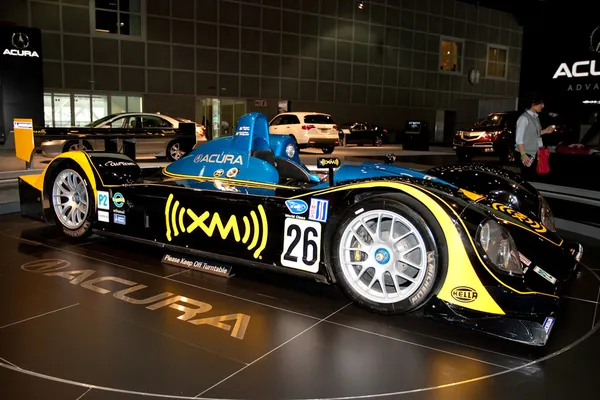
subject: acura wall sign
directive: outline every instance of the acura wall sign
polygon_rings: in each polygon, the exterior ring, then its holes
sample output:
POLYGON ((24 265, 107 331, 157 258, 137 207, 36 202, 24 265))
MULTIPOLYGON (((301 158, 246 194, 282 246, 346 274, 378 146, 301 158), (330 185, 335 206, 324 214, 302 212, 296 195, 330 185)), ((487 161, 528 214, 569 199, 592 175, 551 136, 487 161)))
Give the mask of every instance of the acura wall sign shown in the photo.
POLYGON ((597 53, 600 53, 600 26, 597 26, 592 32, 590 36, 590 50, 597 53))
POLYGON ((29 36, 22 32, 16 32, 12 34, 11 43, 13 48, 4 48, 3 55, 15 56, 24 57, 35 57, 39 58, 39 54, 34 50, 30 48, 30 41, 29 36))

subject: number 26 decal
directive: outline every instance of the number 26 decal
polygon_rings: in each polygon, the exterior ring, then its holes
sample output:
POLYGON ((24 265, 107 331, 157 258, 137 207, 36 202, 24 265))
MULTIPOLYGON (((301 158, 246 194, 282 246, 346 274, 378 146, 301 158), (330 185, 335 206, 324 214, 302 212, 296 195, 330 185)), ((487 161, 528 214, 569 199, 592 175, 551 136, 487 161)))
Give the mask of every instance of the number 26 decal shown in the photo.
POLYGON ((290 218, 285 220, 284 233, 284 241, 283 246, 284 250, 281 256, 281 264, 284 266, 314 273, 318 272, 320 257, 321 235, 321 224, 317 222, 290 218))

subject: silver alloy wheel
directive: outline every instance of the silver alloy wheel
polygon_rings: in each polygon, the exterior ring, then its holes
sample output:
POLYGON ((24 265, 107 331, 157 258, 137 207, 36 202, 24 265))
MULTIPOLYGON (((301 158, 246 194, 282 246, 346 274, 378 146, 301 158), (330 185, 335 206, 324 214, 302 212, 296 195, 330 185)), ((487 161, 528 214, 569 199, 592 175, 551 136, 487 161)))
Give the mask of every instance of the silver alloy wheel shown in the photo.
POLYGON ((77 172, 71 169, 65 169, 58 174, 54 181, 52 192, 54 210, 61 223, 66 227, 70 229, 77 229, 83 225, 88 215, 89 205, 89 201, 87 189, 83 179, 77 172))
POLYGON ((387 210, 371 210, 356 216, 347 226, 342 234, 339 250, 339 259, 345 279, 355 292, 366 299, 378 303, 395 303, 409 298, 421 285, 426 277, 427 265, 427 252, 424 239, 414 225, 404 217, 394 212, 387 210))
POLYGON ((170 146, 169 152, 172 159, 174 160, 178 160, 183 154, 179 143, 174 143, 174 144, 170 146))
POLYGON ((81 147, 80 147, 78 143, 74 143, 69 146, 68 151, 77 151, 79 150, 84 151, 88 151, 88 150, 84 143, 81 147))

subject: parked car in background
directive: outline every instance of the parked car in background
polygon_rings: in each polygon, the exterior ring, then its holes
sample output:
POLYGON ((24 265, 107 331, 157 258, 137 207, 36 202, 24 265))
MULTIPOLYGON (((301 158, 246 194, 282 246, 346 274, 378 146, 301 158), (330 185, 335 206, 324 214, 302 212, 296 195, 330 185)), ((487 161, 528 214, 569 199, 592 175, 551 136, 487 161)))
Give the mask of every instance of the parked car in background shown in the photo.
POLYGON ((371 144, 375 146, 381 146, 387 138, 387 130, 377 125, 367 122, 355 122, 353 123, 347 123, 340 125, 340 145, 345 146, 348 144, 356 144, 358 145, 371 144))
MULTIPOLYGON (((180 123, 189 123, 193 121, 181 118, 173 118, 162 114, 146 113, 121 113, 119 114, 112 114, 99 119, 85 126, 87 128, 103 128, 107 129, 114 128, 126 129, 161 130, 165 133, 163 137, 155 137, 136 141, 136 155, 166 156, 172 161, 179 159, 185 154, 176 130, 180 123)), ((42 136, 40 146, 42 154, 48 157, 54 157, 64 152, 78 150, 95 151, 104 150, 104 139, 85 139, 81 148, 78 140, 54 140, 44 141, 42 136)), ((196 145, 206 140, 204 129, 201 125, 196 124, 196 145)))
MULTIPOLYGON (((464 129, 459 129, 456 133, 453 140, 453 147, 459 159, 467 161, 478 155, 486 154, 497 155, 502 163, 513 163, 516 158, 515 146, 516 130, 516 121, 523 112, 517 111, 512 111, 508 112, 498 112, 490 114, 485 118, 475 123, 472 128, 464 129)), ((544 141, 553 141, 561 137, 566 137, 570 131, 564 120, 559 114, 543 112, 539 114, 540 123, 544 128, 550 125, 555 125, 556 129, 555 133, 548 135, 544 135, 544 141)))
POLYGON ((289 112, 279 114, 270 121, 269 126, 269 134, 291 135, 295 138, 299 148, 321 148, 324 154, 331 154, 339 143, 339 133, 338 128, 330 114, 311 112, 289 112))

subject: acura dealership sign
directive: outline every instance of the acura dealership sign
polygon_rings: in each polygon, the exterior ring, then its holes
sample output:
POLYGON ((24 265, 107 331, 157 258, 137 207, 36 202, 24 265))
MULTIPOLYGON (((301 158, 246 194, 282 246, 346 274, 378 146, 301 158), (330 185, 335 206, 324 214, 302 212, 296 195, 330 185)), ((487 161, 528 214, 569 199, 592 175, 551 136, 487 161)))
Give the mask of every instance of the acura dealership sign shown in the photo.
POLYGON ((12 34, 11 43, 13 48, 4 48, 3 55, 15 56, 24 57, 35 57, 39 58, 39 54, 34 50, 29 48, 30 46, 30 42, 29 38, 25 33, 21 32, 17 32, 12 34))
POLYGON ((579 61, 574 63, 570 66, 566 63, 562 63, 558 68, 553 77, 554 80, 562 76, 569 78, 573 78, 595 76, 600 76, 600 70, 597 66, 597 60, 587 60, 585 61, 579 61))

